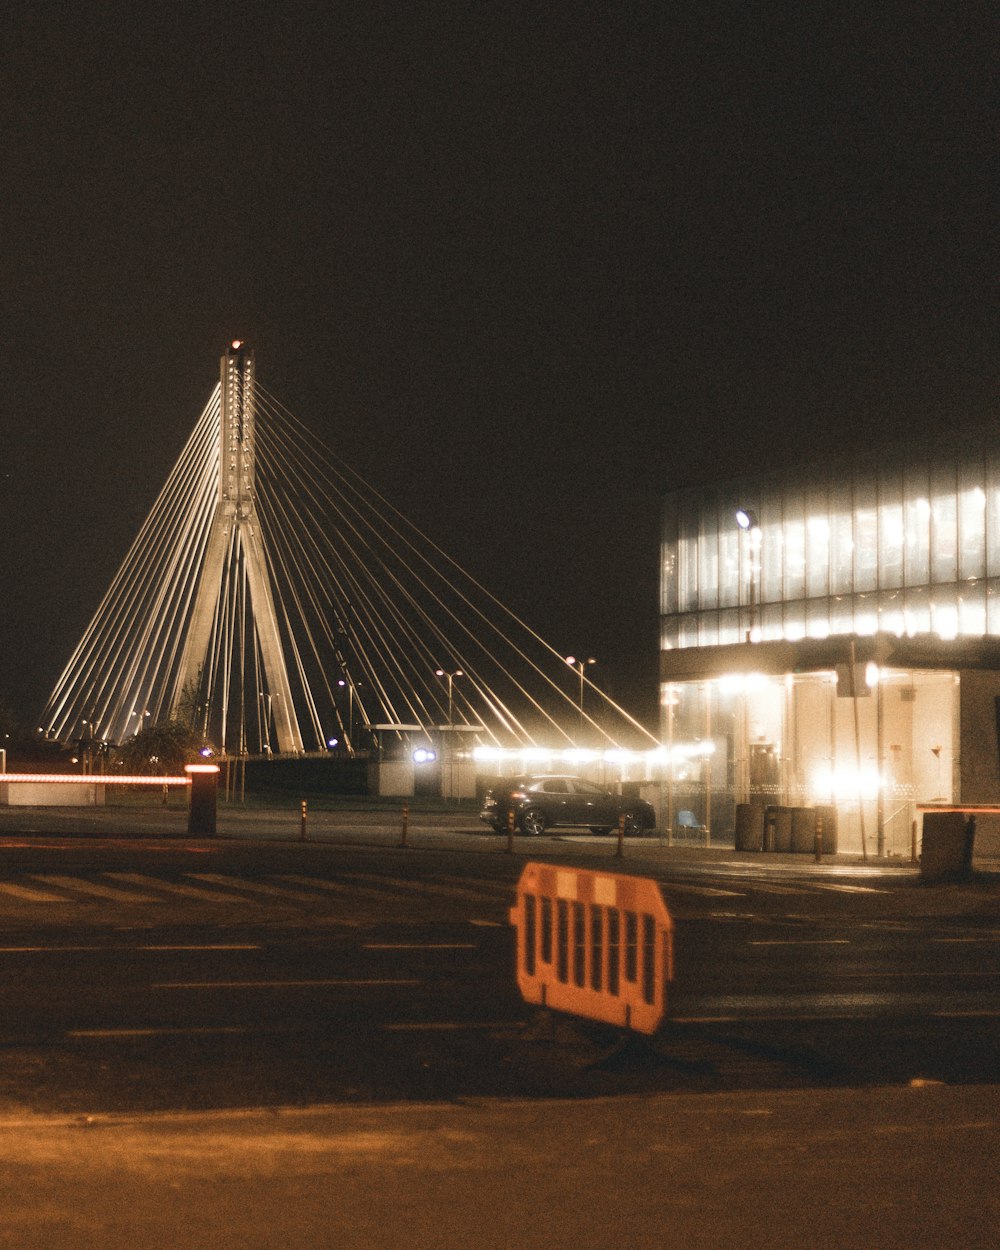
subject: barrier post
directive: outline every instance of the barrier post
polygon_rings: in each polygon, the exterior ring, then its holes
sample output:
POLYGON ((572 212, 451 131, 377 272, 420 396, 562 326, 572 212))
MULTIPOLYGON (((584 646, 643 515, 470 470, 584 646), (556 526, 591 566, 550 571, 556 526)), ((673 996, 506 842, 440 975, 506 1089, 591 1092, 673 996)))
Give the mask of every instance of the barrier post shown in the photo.
POLYGON ((821 812, 817 811, 815 818, 815 862, 819 863, 822 859, 823 821, 821 812))
POLYGON ((307 801, 302 799, 301 804, 300 827, 300 841, 307 841, 307 801))
POLYGON ((398 845, 401 848, 406 848, 408 844, 408 819, 409 811, 408 804, 404 803, 402 809, 401 839, 398 845))
POLYGON ((188 831, 189 835, 214 836, 217 831, 217 797, 219 766, 204 764, 202 765, 185 765, 185 772, 190 780, 188 831))
POLYGON ((918 859, 917 850, 917 821, 915 817, 911 822, 911 863, 917 863, 918 859))
POLYGON ((617 848, 614 856, 618 858, 623 858, 624 854, 624 842, 625 816, 623 812, 619 817, 617 839, 617 848))
POLYGON ((515 819, 515 814, 513 809, 509 809, 507 817, 507 840, 506 853, 513 853, 514 848, 513 843, 515 819))

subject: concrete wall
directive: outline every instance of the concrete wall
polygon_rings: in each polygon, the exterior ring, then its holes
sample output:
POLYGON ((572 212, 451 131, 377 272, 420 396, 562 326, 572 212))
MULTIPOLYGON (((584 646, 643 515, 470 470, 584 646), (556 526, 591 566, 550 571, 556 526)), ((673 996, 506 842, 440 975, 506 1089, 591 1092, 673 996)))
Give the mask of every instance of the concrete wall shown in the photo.
POLYGON ((10 806, 41 806, 84 807, 103 806, 105 802, 105 785, 91 782, 69 783, 46 783, 41 780, 37 782, 21 782, 0 784, 0 804, 10 806))

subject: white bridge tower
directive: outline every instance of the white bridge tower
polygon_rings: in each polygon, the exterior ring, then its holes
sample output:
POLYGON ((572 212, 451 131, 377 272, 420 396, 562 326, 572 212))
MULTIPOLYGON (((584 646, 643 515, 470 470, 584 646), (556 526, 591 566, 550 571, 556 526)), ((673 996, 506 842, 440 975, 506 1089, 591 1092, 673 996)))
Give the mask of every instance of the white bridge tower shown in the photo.
POLYGON ((242 341, 234 341, 220 360, 220 425, 218 493, 206 551, 197 586, 171 703, 174 712, 191 691, 200 688, 228 570, 242 557, 249 591, 251 611, 258 640, 279 753, 302 753, 303 741, 292 699, 256 504, 255 481, 255 381, 253 352, 242 341))

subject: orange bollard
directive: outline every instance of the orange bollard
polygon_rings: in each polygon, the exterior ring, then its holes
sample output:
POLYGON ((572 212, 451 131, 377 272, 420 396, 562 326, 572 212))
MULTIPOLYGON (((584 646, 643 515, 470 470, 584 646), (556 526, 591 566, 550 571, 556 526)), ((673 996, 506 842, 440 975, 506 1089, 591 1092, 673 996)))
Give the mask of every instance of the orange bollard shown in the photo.
POLYGON ((307 841, 307 801, 302 799, 301 804, 300 831, 300 841, 307 841))
POLYGON ((513 809, 508 811, 507 824, 507 844, 506 849, 507 853, 513 853, 513 842, 515 819, 515 815, 513 809))

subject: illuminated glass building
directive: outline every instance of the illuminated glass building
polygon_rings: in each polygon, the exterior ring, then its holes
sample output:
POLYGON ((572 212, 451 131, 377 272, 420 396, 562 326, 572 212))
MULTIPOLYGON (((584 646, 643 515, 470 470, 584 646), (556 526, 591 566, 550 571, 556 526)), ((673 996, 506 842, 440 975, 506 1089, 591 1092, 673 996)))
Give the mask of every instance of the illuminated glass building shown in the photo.
POLYGON ((668 820, 683 811, 722 836, 735 828, 737 803, 799 807, 836 806, 840 850, 876 853, 908 855, 916 803, 937 800, 983 803, 999 799, 998 736, 1000 685, 1000 448, 952 446, 951 451, 863 468, 852 464, 672 493, 665 502, 661 580, 661 733, 672 759, 668 820))

